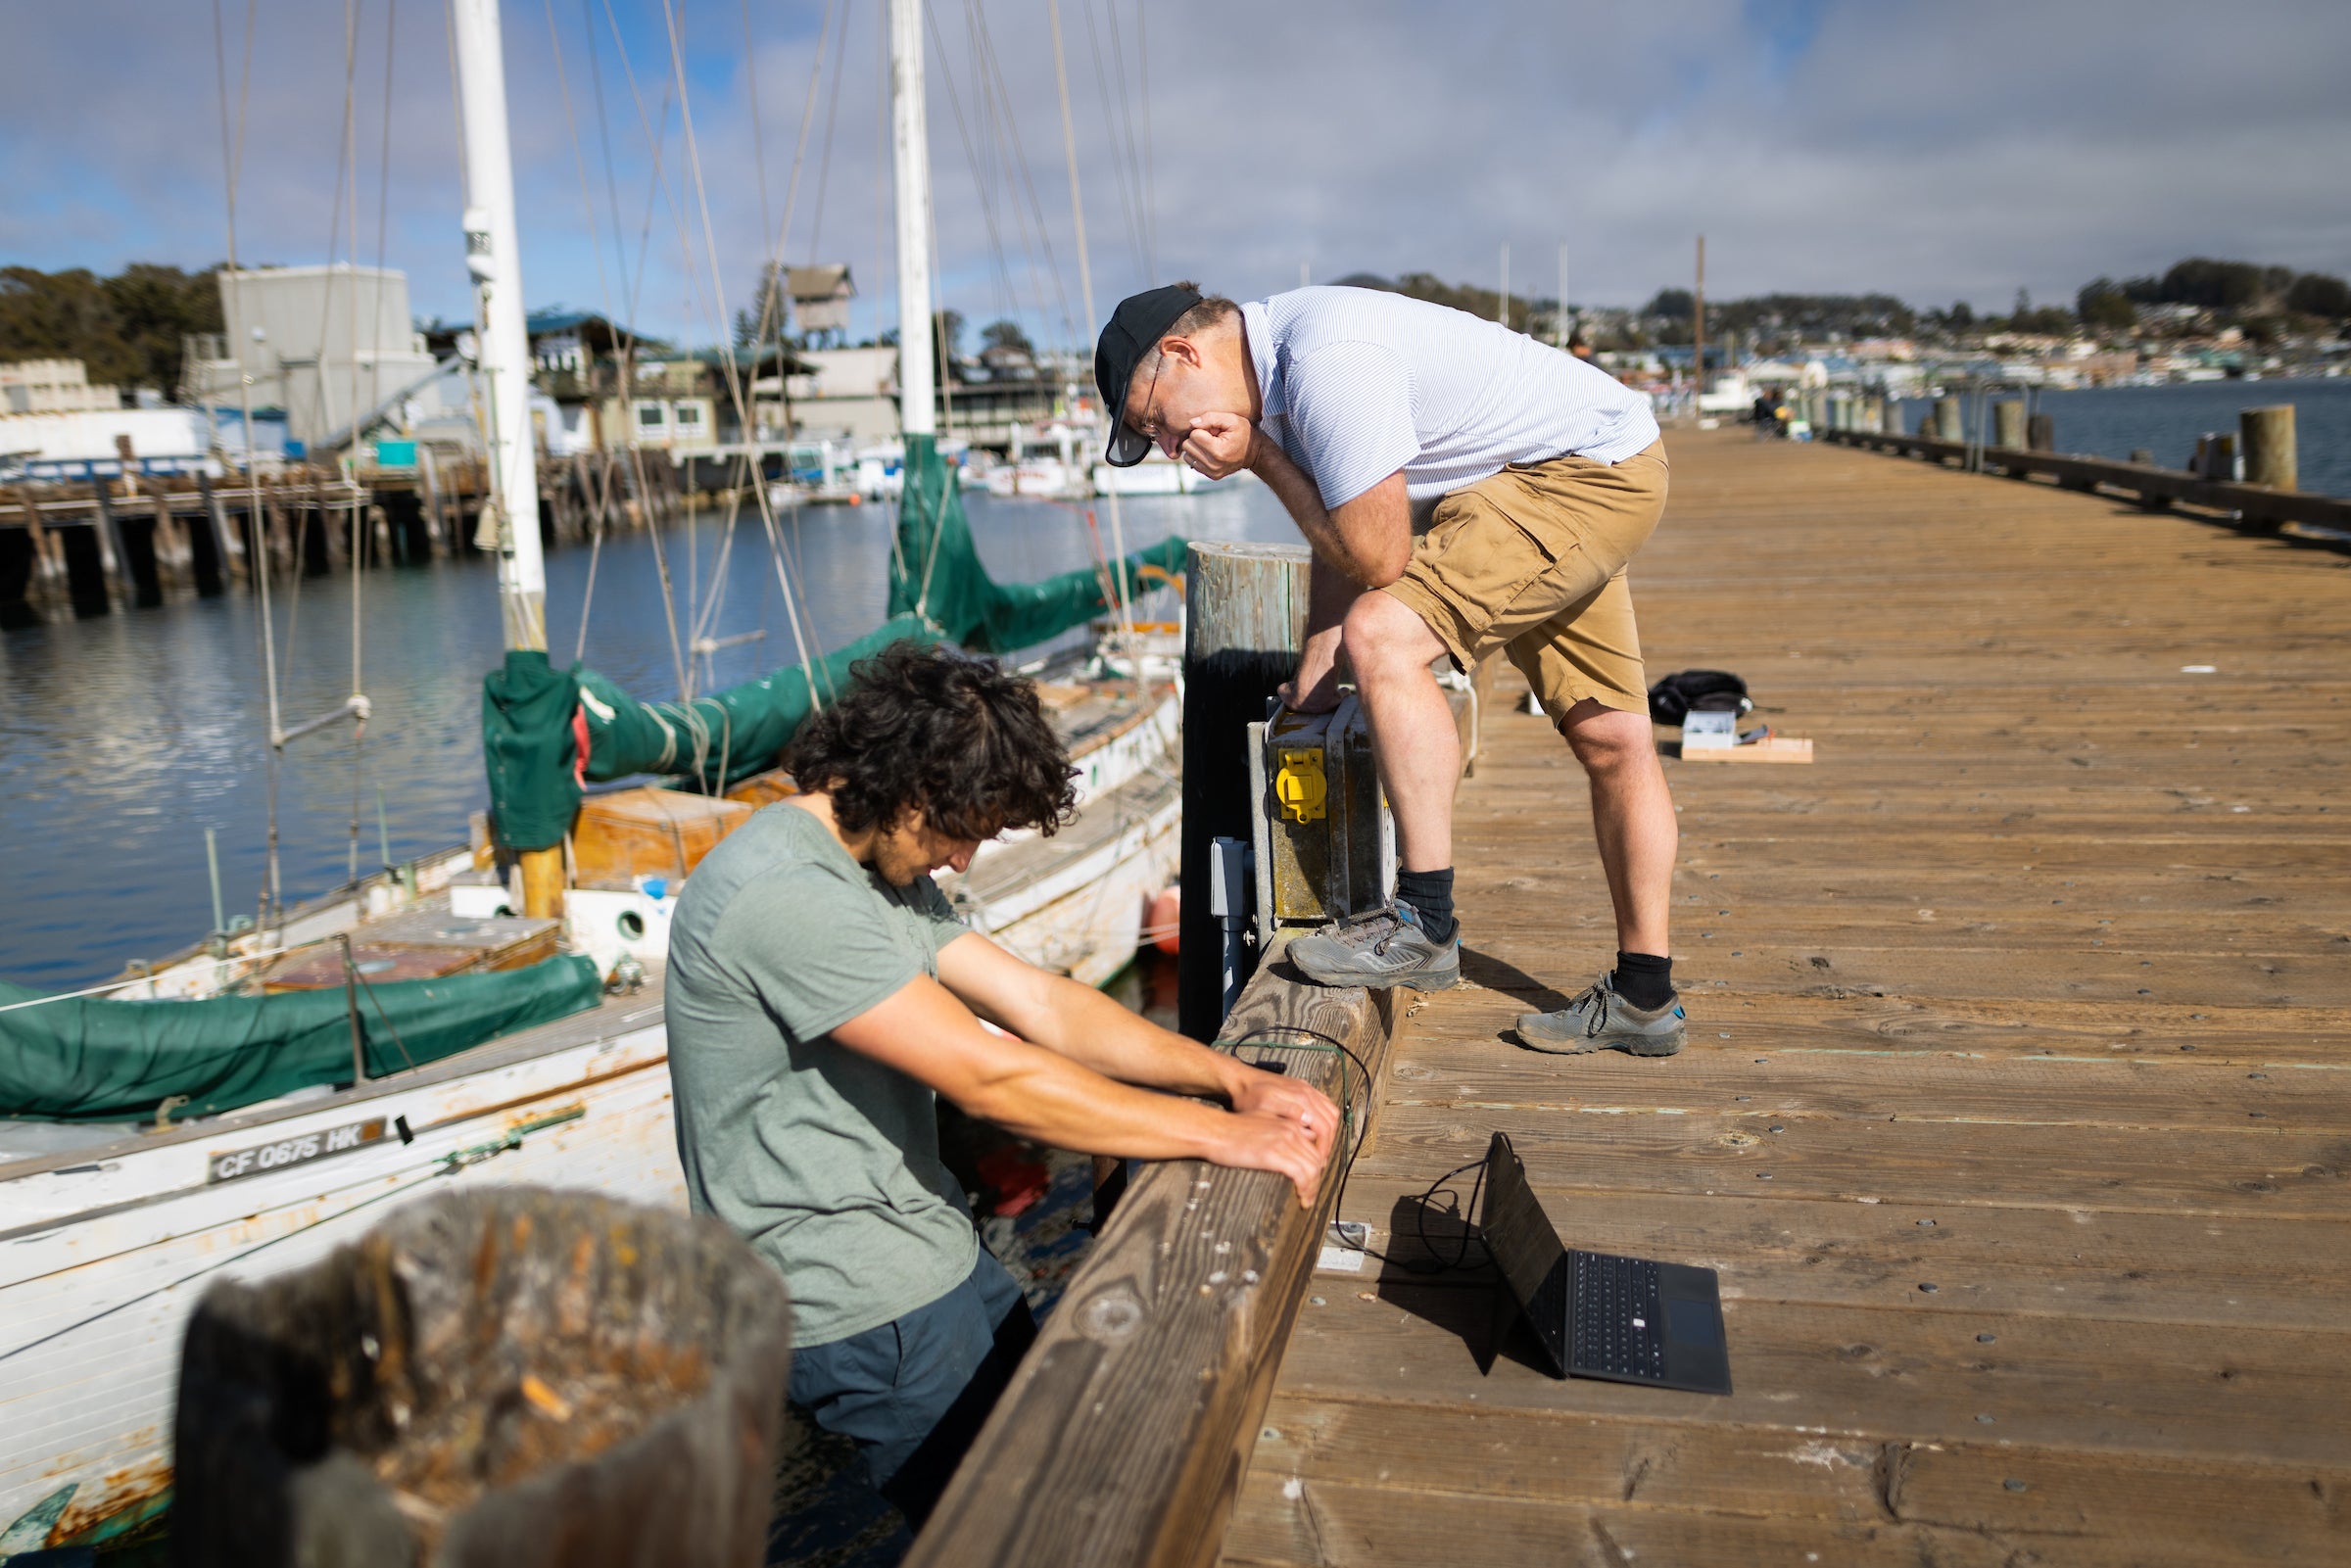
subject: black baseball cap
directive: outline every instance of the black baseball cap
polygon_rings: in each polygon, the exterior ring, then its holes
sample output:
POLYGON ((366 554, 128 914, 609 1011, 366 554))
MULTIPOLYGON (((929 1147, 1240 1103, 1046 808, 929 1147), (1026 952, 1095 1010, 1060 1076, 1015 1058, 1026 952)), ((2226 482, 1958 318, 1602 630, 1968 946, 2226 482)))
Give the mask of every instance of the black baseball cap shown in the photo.
POLYGON ((1185 284, 1173 284, 1131 296, 1122 301, 1098 338, 1095 373, 1110 426, 1104 460, 1116 467, 1129 467, 1139 462, 1152 450, 1152 439, 1125 424, 1125 404, 1135 367, 1184 313, 1204 302, 1201 292, 1185 284))

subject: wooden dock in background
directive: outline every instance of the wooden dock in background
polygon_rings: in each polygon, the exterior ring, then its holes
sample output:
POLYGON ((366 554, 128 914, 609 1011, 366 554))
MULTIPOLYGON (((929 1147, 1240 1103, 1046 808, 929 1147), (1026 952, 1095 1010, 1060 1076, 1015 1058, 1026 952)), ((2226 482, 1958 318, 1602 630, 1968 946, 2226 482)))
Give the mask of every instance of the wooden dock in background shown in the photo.
MULTIPOLYGON (((1811 768, 1668 767, 1684 826, 1674 942, 1692 1044, 1673 1060, 1535 1056, 1504 1037, 1518 1011, 1557 1006, 1609 962, 1613 939, 1580 775, 1546 722, 1494 704, 1457 828, 1469 984, 1398 1004, 1369 1134, 1343 1203, 1384 1251, 1417 1253, 1413 1196, 1507 1128, 1568 1245, 1707 1264, 1721 1271, 1736 1396, 1723 1399, 1543 1376, 1513 1339, 1487 1372, 1490 1275, 1320 1270, 1310 1277, 1222 1544, 1231 1565, 2342 1562, 2351 1552, 2351 565, 2340 556, 2096 497, 1726 432, 1671 435, 1674 499, 1636 574, 1651 669, 1730 668, 1750 680, 1766 721, 1818 746, 1811 768)), ((1427 1234, 1450 1257, 1461 1217, 1441 1203, 1427 1234)))

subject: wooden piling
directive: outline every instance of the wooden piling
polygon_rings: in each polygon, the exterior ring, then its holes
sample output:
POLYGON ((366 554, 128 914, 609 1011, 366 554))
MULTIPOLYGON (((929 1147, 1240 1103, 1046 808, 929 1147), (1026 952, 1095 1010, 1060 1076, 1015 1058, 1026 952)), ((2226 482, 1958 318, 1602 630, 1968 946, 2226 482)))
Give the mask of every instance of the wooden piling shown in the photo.
POLYGON ((70 611, 72 599, 70 570, 62 544, 43 524, 40 506, 30 492, 19 486, 12 493, 24 517, 33 553, 32 570, 24 595, 29 606, 44 617, 59 617, 70 611))
POLYGON ((2244 461, 2244 482, 2286 491, 2298 491, 2298 464, 2294 407, 2293 404, 2247 408, 2240 411, 2240 449, 2244 461))
POLYGON ((2021 400, 2001 400, 1993 404, 1994 425, 1992 446, 1999 450, 2020 451, 2029 449, 2027 407, 2021 400))
POLYGON ((1265 718, 1268 701, 1294 673, 1303 641, 1309 596, 1309 551, 1303 546, 1196 541, 1188 549, 1184 708, 1183 821, 1179 877, 1183 888, 1177 992, 1179 1029, 1197 1040, 1213 1039, 1222 1019, 1222 933, 1212 906, 1213 841, 1220 837, 1250 839, 1255 803, 1249 793, 1246 725, 1265 718))
POLYGON ((200 469, 197 475, 197 483, 219 569, 227 580, 244 583, 248 576, 243 540, 228 527, 224 511, 217 493, 213 488, 209 474, 200 469))
POLYGON ((1932 413, 1933 425, 1931 433, 1938 439, 1949 442, 1961 442, 1965 440, 1961 400, 1954 396, 1944 396, 1934 400, 1932 413))

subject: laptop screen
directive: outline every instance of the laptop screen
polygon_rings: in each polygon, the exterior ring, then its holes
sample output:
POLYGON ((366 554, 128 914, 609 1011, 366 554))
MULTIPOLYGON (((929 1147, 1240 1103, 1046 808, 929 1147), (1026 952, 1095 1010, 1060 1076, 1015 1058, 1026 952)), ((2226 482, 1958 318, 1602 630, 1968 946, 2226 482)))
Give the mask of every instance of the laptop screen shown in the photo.
POLYGON ((1528 1186, 1524 1169, 1506 1135, 1497 1131, 1490 1142, 1486 1175, 1487 1183, 1480 1225, 1488 1250, 1522 1307, 1532 1305, 1548 1276, 1565 1255, 1553 1224, 1528 1186))

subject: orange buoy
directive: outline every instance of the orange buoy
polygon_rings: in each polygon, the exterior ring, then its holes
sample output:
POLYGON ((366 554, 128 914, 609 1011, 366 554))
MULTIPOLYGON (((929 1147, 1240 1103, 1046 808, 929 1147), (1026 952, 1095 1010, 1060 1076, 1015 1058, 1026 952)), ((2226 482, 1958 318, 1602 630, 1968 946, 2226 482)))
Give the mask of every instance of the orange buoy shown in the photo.
POLYGON ((1144 922, 1143 937, 1161 952, 1172 955, 1178 954, 1179 947, 1180 888, 1172 885, 1153 896, 1148 902, 1144 922))

